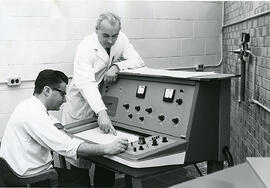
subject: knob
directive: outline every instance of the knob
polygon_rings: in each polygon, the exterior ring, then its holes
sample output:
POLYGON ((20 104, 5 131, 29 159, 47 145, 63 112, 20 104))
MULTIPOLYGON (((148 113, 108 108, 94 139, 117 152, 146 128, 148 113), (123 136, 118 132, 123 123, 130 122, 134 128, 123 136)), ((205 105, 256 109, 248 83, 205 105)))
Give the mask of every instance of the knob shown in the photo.
POLYGON ((180 97, 179 99, 176 99, 176 104, 177 102, 179 106, 180 105, 184 102, 183 101, 180 97))
POLYGON ((153 139, 152 142, 152 146, 157 146, 158 144, 156 139, 153 139))
POLYGON ((160 121, 164 121, 165 120, 165 116, 163 115, 159 115, 158 118, 160 121))
POLYGON ((142 145, 146 143, 145 138, 146 137, 140 136, 139 135, 139 139, 138 144, 142 145))
POLYGON ((162 142, 168 142, 167 137, 162 137, 162 142))
POLYGON ((123 107, 128 110, 130 106, 128 105, 130 104, 124 104, 123 107))
POLYGON ((172 121, 173 123, 178 124, 179 122, 179 118, 173 118, 172 121))
POLYGON ((130 114, 128 116, 131 120, 133 116, 134 115, 130 114))
POLYGON ((141 144, 139 147, 139 150, 144 150, 143 146, 141 144))
POLYGON ((140 106, 135 106, 135 109, 136 111, 140 111, 140 106))
POLYGON ((141 121, 144 121, 144 117, 139 117, 140 122, 141 121))
POLYGON ((146 108, 145 111, 149 113, 149 114, 152 113, 152 108, 146 108))

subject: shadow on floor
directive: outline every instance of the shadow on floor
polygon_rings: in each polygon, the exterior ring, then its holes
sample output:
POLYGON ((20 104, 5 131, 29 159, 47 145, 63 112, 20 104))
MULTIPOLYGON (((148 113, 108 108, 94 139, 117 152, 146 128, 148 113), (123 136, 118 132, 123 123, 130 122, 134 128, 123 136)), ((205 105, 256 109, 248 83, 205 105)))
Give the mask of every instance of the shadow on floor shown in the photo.
MULTIPOLYGON (((146 177, 145 176, 142 180, 142 186, 146 188, 156 188, 169 187, 173 185, 177 184, 199 177, 199 174, 193 165, 188 165, 188 166, 174 170, 159 174, 146 177)), ((124 188, 125 186, 124 178, 124 174, 116 174, 116 182, 114 187, 120 188, 124 188)), ((198 166, 203 175, 207 174, 206 173, 206 163, 199 163, 198 166)))

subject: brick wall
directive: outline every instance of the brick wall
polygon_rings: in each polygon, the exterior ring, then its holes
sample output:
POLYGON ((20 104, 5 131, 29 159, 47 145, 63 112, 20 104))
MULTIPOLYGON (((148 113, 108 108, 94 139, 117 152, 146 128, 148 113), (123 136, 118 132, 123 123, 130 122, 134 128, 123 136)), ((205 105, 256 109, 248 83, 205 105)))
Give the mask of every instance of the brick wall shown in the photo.
MULTIPOLYGON (((223 32, 223 72, 230 73, 240 74, 240 63, 238 63, 238 56, 230 51, 240 48, 239 47, 241 40, 240 36, 242 32, 246 32, 250 33, 250 40, 249 44, 252 52, 257 56, 255 98, 267 107, 270 108, 270 12, 270 2, 251 2, 239 1, 235 2, 229 1, 224 3, 224 24, 225 26, 223 32), (256 17, 256 15, 266 13, 264 15, 256 17), (243 20, 238 23, 239 20, 243 20)), ((244 162, 246 157, 270 157, 270 113, 255 104, 250 104, 248 101, 251 97, 253 81, 252 76, 254 63, 254 59, 250 58, 247 64, 246 71, 246 83, 245 92, 246 94, 245 101, 240 103, 238 102, 240 78, 234 78, 232 81, 232 85, 231 90, 232 94, 231 111, 231 150, 236 163, 244 162)))

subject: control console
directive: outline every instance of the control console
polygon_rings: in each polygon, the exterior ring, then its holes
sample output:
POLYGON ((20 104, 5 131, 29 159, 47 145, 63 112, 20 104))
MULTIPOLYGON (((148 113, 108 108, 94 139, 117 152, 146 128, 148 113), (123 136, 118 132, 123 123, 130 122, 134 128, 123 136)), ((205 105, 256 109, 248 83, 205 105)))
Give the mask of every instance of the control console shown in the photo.
POLYGON ((135 160, 150 159, 157 156, 167 155, 175 153, 178 153, 182 151, 185 151, 186 147, 186 141, 182 139, 177 139, 169 138, 165 136, 161 136, 157 135, 158 136, 149 136, 143 137, 145 136, 139 136, 137 141, 131 142, 130 142, 127 150, 123 153, 119 154, 120 157, 128 159, 135 160))

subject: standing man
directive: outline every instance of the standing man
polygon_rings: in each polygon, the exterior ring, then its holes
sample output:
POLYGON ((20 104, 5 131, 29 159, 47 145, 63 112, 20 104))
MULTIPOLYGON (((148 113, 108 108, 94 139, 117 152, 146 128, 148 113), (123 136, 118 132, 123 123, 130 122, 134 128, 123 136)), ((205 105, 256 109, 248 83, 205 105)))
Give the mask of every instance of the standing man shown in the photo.
MULTIPOLYGON (((54 151, 68 158, 75 160, 80 157, 110 155, 117 154, 126 150, 128 143, 127 139, 116 139, 113 143, 105 145, 95 144, 90 144, 79 139, 68 137, 70 136, 55 127, 56 119, 49 115, 48 111, 53 110, 59 110, 60 106, 66 101, 66 86, 68 82, 68 78, 63 72, 52 70, 42 70, 39 74, 35 82, 35 86, 33 96, 19 103, 11 115, 5 130, 2 140, 0 151, 0 157, 4 158, 14 171, 18 174, 24 176, 33 175, 47 170, 53 167, 51 163, 53 159, 50 151, 54 151)), ((58 173, 60 182, 59 185, 64 187, 69 186, 78 187, 86 185, 81 182, 81 176, 78 171, 70 170, 56 169, 58 173)), ((46 187, 46 184, 41 184, 40 186, 46 187)))
MULTIPOLYGON (((104 12, 97 18, 96 32, 88 36, 79 44, 74 61, 74 75, 67 91, 67 103, 63 106, 62 121, 63 125, 90 118, 97 114, 98 118, 98 124, 101 130, 103 130, 106 134, 110 132, 115 135, 117 134, 106 111, 106 107, 103 102, 99 90, 99 84, 103 81, 107 83, 116 81, 117 73, 121 70, 137 68, 144 66, 144 62, 135 50, 124 33, 121 32, 121 22, 118 16, 110 12, 104 12)), ((112 186, 114 183, 114 173, 111 172, 102 168, 96 167, 94 179, 94 185, 105 187, 112 186), (104 181, 107 176, 108 181, 104 181)), ((79 162, 69 161, 73 166, 82 167, 86 167, 81 161, 79 162)))

